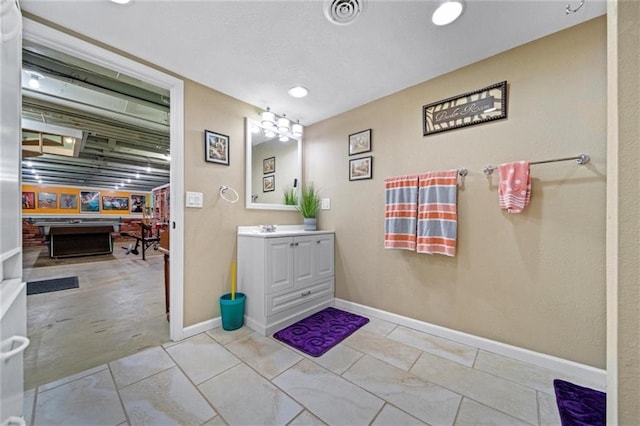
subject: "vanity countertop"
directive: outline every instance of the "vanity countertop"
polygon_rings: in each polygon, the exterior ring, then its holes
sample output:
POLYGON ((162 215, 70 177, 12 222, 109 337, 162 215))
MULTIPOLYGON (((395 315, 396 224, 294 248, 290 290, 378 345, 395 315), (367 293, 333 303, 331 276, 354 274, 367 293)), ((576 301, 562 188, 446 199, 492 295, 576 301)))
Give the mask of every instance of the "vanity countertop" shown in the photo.
POLYGON ((333 233, 333 230, 327 230, 305 231, 303 225, 275 225, 276 229, 270 232, 262 231, 260 226, 238 226, 238 236, 244 236, 262 238, 297 236, 311 235, 333 233))

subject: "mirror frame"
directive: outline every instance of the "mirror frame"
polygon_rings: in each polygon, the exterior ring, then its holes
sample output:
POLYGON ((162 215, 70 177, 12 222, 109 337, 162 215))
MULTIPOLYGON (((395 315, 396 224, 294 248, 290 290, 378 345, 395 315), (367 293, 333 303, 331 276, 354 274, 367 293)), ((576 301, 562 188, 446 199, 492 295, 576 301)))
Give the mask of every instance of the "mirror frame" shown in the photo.
MULTIPOLYGON (((256 126, 262 129, 266 128, 261 123, 255 120, 245 117, 245 156, 246 160, 245 165, 245 208, 250 209, 283 210, 284 211, 297 211, 297 206, 279 204, 257 203, 252 201, 252 146, 252 128, 256 126)), ((297 146, 298 150, 297 157, 297 180, 298 184, 295 191, 299 194, 302 172, 302 137, 297 138, 289 136, 292 139, 297 140, 297 146)))

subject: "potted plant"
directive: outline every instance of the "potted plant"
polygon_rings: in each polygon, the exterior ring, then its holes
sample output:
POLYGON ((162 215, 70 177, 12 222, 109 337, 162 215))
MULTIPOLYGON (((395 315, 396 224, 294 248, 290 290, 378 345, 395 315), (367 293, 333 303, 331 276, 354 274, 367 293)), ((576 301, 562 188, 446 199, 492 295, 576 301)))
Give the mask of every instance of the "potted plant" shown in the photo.
POLYGON ((317 229, 317 214, 320 208, 321 201, 319 197, 319 194, 312 183, 306 186, 302 186, 299 201, 297 208, 303 216, 304 230, 307 231, 312 231, 317 229))
POLYGON ((283 201, 285 205, 290 205, 297 206, 298 204, 298 197, 293 187, 287 186, 283 191, 283 201))

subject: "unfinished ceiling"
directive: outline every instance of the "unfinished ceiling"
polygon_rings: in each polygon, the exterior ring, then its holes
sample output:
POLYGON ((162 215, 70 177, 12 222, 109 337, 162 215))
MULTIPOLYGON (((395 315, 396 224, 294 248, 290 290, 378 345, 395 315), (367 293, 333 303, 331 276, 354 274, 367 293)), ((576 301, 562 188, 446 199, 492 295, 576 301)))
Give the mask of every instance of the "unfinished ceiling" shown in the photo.
POLYGON ((26 41, 23 47, 22 93, 23 144, 22 183, 49 185, 62 185, 146 191, 169 182, 170 155, 169 126, 169 93, 165 90, 26 41), (32 77, 38 81, 36 89, 29 85, 32 77))

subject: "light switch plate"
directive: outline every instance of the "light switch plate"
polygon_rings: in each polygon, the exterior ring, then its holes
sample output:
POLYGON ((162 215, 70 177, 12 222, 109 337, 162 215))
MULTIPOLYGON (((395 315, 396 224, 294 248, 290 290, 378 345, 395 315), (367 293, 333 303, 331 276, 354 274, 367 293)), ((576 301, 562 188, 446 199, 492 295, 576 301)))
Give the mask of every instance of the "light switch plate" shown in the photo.
POLYGON ((322 198, 321 201, 321 209, 324 210, 329 210, 331 206, 330 199, 328 198, 322 198))
POLYGON ((197 208, 202 208, 203 206, 203 193, 199 192, 186 192, 186 207, 197 208))

